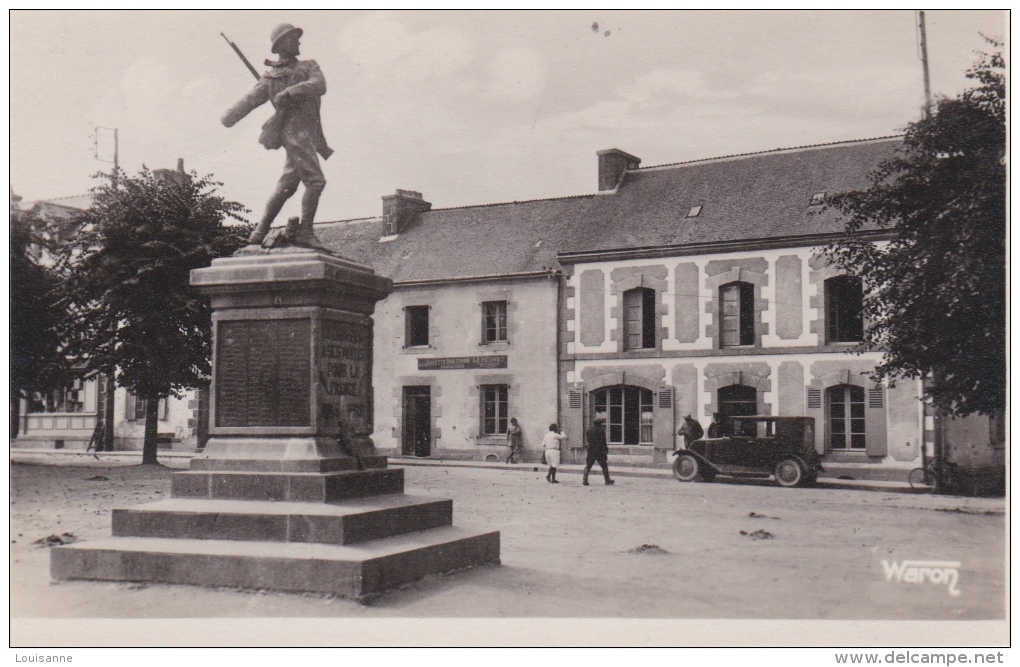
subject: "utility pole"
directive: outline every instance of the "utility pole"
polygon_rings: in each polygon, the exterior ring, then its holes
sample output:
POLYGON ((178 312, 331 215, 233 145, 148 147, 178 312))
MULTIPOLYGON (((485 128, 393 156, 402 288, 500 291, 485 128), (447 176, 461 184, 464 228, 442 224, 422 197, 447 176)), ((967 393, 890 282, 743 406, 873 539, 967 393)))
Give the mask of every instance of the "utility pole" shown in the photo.
POLYGON ((924 117, 926 120, 931 118, 931 113, 932 109, 928 58, 926 33, 925 14, 923 10, 918 11, 918 30, 920 57, 922 63, 925 101, 924 110, 924 117))
MULTIPOLYGON (((104 403, 102 451, 113 451, 114 419, 114 410, 116 383, 114 372, 105 374, 105 384, 104 403)), ((114 143, 113 152, 113 169, 111 177, 112 185, 116 189, 119 178, 119 133, 118 128, 112 128, 114 143)), ((101 128, 97 126, 95 130, 95 144, 96 148, 95 157, 103 161, 99 156, 98 147, 99 130, 108 128, 101 128)))

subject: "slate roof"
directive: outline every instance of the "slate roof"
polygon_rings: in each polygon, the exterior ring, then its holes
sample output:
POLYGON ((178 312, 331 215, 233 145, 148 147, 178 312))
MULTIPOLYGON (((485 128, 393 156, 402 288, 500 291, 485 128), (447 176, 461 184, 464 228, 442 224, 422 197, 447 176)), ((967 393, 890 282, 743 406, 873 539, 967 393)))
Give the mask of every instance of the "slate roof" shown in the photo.
POLYGON ((41 218, 59 220, 70 218, 82 211, 88 209, 92 203, 91 194, 36 201, 28 210, 31 214, 41 218))
POLYGON ((901 144, 901 136, 766 152, 628 170, 616 191, 582 196, 434 210, 423 213, 394 240, 379 243, 384 231, 381 218, 316 224, 318 238, 344 256, 366 264, 396 282, 449 279, 537 272, 560 266, 556 254, 763 239, 839 232, 842 228, 834 212, 819 213, 808 206, 813 194, 866 187, 868 173, 901 144), (692 206, 703 206, 700 217, 685 218, 692 206))

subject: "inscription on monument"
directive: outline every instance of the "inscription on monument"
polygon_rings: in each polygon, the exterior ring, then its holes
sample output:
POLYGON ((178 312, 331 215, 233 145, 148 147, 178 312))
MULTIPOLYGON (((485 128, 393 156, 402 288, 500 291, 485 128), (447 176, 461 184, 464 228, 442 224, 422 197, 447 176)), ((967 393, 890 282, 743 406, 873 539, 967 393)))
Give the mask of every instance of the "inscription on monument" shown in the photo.
POLYGON ((337 419, 343 419, 352 429, 360 431, 371 425, 369 412, 371 379, 371 329, 368 325, 352 322, 326 319, 322 321, 319 351, 319 375, 320 379, 319 406, 321 425, 331 431, 336 427, 337 419))
POLYGON ((310 321, 305 319, 226 321, 218 324, 216 384, 216 425, 222 427, 310 426, 310 321))

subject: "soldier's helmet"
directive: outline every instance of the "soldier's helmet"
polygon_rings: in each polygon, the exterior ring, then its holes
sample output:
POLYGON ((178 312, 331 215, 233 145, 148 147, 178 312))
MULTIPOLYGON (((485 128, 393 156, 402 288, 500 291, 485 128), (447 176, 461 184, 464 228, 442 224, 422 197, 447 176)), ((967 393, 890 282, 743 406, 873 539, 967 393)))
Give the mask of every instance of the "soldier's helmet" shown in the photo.
POLYGON ((275 28, 271 33, 272 49, 271 48, 272 53, 278 53, 277 46, 278 43, 282 38, 291 33, 295 33, 299 37, 303 34, 303 30, 287 23, 282 23, 275 28))

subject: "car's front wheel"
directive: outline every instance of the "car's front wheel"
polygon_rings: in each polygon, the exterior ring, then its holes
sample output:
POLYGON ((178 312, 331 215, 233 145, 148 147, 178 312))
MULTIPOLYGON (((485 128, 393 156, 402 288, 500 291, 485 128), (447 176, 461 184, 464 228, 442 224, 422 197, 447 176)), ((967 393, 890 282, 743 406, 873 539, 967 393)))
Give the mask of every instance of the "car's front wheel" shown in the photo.
POLYGON ((774 473, 777 483, 784 487, 793 487, 802 483, 806 477, 802 466, 800 462, 793 458, 782 459, 776 466, 774 473))
POLYGON ((689 454, 682 454, 677 457, 673 465, 673 474, 676 479, 683 482, 691 482, 697 480, 699 475, 699 470, 701 466, 697 458, 689 454))

